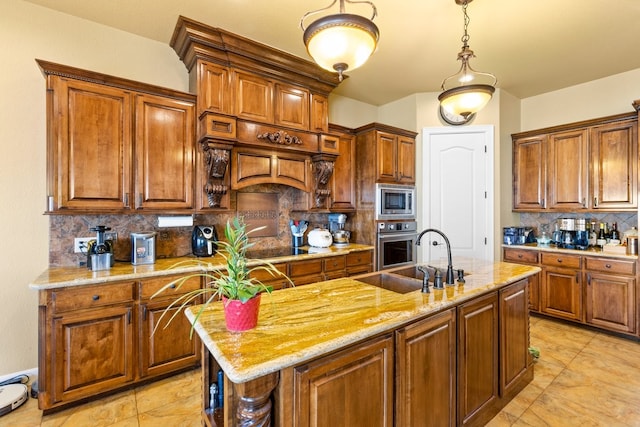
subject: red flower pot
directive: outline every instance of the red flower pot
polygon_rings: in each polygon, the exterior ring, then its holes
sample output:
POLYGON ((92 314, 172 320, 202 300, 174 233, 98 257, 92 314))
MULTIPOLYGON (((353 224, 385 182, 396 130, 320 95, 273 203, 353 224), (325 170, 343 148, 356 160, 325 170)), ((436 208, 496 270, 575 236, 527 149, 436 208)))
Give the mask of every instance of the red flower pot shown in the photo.
POLYGON ((244 303, 238 300, 229 300, 223 296, 223 301, 225 316, 226 326, 229 331, 238 332, 249 330, 256 327, 258 319, 261 298, 261 294, 258 294, 253 298, 244 303))

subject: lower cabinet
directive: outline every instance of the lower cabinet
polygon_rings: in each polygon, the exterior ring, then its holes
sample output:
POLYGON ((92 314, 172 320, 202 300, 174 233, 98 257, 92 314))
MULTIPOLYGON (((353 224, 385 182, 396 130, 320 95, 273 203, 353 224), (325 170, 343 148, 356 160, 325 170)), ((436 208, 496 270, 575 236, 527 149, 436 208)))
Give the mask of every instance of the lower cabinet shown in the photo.
POLYGON ((52 319, 51 358, 54 362, 50 378, 45 383, 47 394, 51 403, 72 401, 96 394, 105 390, 125 385, 133 381, 135 373, 134 360, 134 333, 132 317, 133 305, 129 303, 121 306, 99 308, 94 310, 63 314, 52 319))
POLYGON ((396 397, 395 401, 396 415, 396 425, 405 427, 434 426, 456 426, 456 324, 455 307, 434 316, 402 328, 396 331, 396 397))
POLYGON ((294 418, 293 425, 300 427, 312 426, 317 427, 356 427, 393 426, 393 339, 391 335, 385 336, 354 345, 347 350, 318 359, 310 363, 294 368, 294 418))
POLYGON ((499 391, 501 397, 512 397, 520 391, 523 377, 527 375, 529 366, 534 362, 529 352, 530 342, 529 318, 526 314, 529 300, 528 289, 526 281, 520 281, 499 291, 500 347, 500 377, 499 391))
POLYGON ((163 286, 180 276, 170 276, 162 278, 42 290, 39 294, 39 408, 47 410, 135 384, 141 381, 195 366, 200 362, 200 341, 196 334, 190 339, 191 325, 183 314, 179 316, 166 328, 162 328, 167 316, 153 332, 164 310, 177 295, 200 287, 200 278, 190 279, 180 288, 169 289, 159 297, 151 299, 152 295, 163 286))
POLYGON ((458 425, 482 425, 494 416, 493 406, 498 398, 499 364, 499 346, 498 299, 496 293, 492 293, 459 306, 457 315, 458 319, 458 374, 457 378, 458 390, 458 425))

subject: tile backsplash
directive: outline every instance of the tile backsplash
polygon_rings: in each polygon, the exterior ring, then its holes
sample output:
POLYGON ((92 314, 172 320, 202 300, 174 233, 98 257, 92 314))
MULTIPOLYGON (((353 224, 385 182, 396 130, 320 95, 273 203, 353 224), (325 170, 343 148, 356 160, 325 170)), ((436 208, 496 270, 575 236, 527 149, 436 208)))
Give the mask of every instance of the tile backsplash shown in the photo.
MULTIPOLYGON (((73 252, 74 237, 94 237, 95 233, 88 230, 97 225, 106 225, 119 234, 114 246, 115 261, 130 262, 131 254, 130 233, 156 231, 156 254, 157 258, 186 256, 191 255, 191 239, 192 227, 158 228, 158 214, 106 214, 104 215, 51 215, 49 221, 50 230, 49 245, 49 263, 51 267, 62 266, 79 266, 86 261, 86 255, 73 252)), ((306 220, 310 222, 309 230, 315 226, 325 226, 328 222, 327 213, 312 213, 295 211, 294 206, 300 195, 300 190, 285 186, 272 184, 265 184, 240 190, 244 192, 274 193, 278 195, 277 229, 272 236, 252 239, 255 249, 263 249, 277 247, 286 247, 291 245, 290 219, 306 220)), ((214 213, 194 214, 194 225, 214 225, 220 239, 224 238, 224 228, 226 221, 236 215, 236 192, 233 192, 231 198, 231 210, 214 213)))
POLYGON ((590 213, 586 214, 566 213, 521 213, 521 224, 505 224, 506 227, 511 225, 518 226, 532 227, 537 237, 546 229, 549 235, 554 229, 553 225, 558 218, 585 218, 588 224, 593 218, 597 223, 604 222, 610 225, 615 222, 619 231, 622 233, 634 227, 638 227, 638 217, 637 213, 626 213, 616 212, 614 213, 590 213))

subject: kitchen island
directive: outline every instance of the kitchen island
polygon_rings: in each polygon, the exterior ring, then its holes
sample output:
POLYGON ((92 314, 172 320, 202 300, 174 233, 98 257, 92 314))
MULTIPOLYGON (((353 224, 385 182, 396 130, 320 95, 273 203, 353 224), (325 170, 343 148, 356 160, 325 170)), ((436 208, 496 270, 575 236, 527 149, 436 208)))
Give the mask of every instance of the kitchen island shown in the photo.
MULTIPOLYGON (((465 282, 426 293, 417 290, 400 293, 364 283, 380 273, 337 279, 279 291, 263 298, 258 326, 248 332, 232 333, 226 331, 221 303, 211 304, 193 325, 203 344, 203 418, 206 425, 214 425, 221 420, 224 425, 301 427, 307 425, 391 426, 430 425, 429 420, 445 425, 481 425, 493 416, 533 378, 533 364, 529 353, 528 294, 527 279, 541 270, 537 267, 500 262, 457 259, 455 264, 466 271, 465 282), (224 373, 223 411, 217 419, 210 401, 219 369, 224 373)), ((187 316, 193 322, 199 306, 187 310, 187 316)))

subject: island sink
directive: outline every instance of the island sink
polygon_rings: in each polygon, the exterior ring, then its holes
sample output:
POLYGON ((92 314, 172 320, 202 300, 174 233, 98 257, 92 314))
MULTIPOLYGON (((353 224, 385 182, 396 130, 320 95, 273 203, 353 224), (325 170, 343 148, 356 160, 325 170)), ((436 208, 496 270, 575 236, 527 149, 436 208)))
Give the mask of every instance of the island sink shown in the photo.
POLYGON ((390 273, 380 273, 379 273, 362 277, 355 278, 355 280, 366 283, 370 285, 385 289, 402 294, 422 289, 422 280, 418 279, 390 273))

